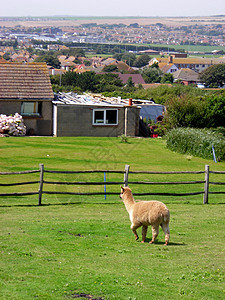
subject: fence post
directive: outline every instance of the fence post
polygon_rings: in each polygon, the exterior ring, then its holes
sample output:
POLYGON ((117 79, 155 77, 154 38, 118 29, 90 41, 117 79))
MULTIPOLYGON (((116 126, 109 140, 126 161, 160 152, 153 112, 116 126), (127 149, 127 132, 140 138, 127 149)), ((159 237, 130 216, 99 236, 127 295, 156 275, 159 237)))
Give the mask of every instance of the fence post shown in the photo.
MULTIPOLYGON (((105 193, 104 198, 106 201, 106 184, 104 186, 104 191, 105 193)), ((106 176, 106 172, 104 172, 104 183, 106 183, 106 176)))
POLYGON ((205 165, 205 178, 204 189, 203 204, 208 204, 208 200, 209 184, 209 165, 205 165))
POLYGON ((129 170, 130 166, 129 165, 125 165, 124 181, 124 185, 125 187, 128 186, 128 178, 129 170))
POLYGON ((41 206, 42 202, 41 204, 42 198, 43 183, 44 171, 44 164, 41 164, 39 165, 40 169, 40 178, 39 189, 38 193, 39 191, 39 200, 38 205, 41 206))

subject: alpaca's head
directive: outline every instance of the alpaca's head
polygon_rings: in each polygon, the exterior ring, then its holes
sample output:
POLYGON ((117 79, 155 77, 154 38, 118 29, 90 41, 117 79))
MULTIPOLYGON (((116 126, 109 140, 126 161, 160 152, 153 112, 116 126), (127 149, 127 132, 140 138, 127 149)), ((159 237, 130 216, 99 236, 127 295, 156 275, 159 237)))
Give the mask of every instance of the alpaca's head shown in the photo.
POLYGON ((132 193, 130 188, 128 187, 122 187, 121 185, 121 189, 120 198, 123 200, 125 196, 130 194, 131 196, 132 193))

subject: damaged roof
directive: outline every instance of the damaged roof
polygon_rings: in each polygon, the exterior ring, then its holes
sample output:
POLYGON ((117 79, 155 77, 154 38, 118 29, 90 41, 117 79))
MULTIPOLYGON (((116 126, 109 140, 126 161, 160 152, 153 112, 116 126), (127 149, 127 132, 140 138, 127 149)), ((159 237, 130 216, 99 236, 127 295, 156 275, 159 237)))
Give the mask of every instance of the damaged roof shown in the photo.
MULTIPOLYGON (((79 104, 86 105, 107 106, 121 106, 119 107, 131 105, 129 99, 123 99, 120 97, 107 97, 100 94, 85 93, 81 95, 71 92, 68 93, 60 92, 59 93, 55 95, 55 98, 53 102, 55 104, 79 104)), ((136 99, 132 99, 132 105, 158 105, 153 102, 155 101, 148 100, 136 99)))

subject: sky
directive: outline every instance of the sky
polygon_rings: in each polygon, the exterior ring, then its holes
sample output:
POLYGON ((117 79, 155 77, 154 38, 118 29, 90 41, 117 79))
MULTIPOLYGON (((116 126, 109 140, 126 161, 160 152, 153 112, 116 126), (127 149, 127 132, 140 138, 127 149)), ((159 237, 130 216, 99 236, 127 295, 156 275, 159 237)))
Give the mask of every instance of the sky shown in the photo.
POLYGON ((63 0, 0 0, 0 16, 54 16, 59 15, 82 16, 136 16, 140 17, 144 16, 153 17, 162 17, 169 16, 173 17, 184 16, 202 16, 221 15, 225 15, 225 0, 165 0, 110 0, 63 0))

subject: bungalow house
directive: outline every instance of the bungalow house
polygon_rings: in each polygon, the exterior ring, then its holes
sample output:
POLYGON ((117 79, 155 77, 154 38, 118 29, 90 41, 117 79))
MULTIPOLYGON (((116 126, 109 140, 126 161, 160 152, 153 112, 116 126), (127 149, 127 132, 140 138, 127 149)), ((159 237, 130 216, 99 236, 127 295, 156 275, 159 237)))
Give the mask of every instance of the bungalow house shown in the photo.
POLYGON ((77 95, 73 93, 59 93, 57 97, 53 102, 53 136, 81 136, 104 137, 116 137, 125 134, 129 136, 136 136, 139 132, 139 117, 140 107, 136 105, 133 105, 127 101, 104 97, 99 95, 90 95, 86 94, 82 95, 77 95))
POLYGON ((22 115, 27 129, 27 134, 44 135, 52 135, 52 101, 54 98, 46 63, 26 63, 0 62, 0 114, 4 114, 8 115, 18 113, 22 115))
POLYGON ((156 120, 158 116, 162 115, 164 110, 164 106, 156 104, 152 101, 148 100, 132 99, 110 98, 99 95, 89 94, 79 95, 72 93, 59 93, 53 102, 53 136, 79 136, 116 137, 125 134, 129 136, 135 136, 142 135, 140 124, 140 120, 147 119, 156 120))
POLYGON ((199 81, 198 76, 199 78, 199 74, 196 72, 190 69, 186 68, 187 69, 183 68, 185 69, 181 69, 173 73, 175 83, 177 81, 183 84, 184 85, 197 84, 199 81))

